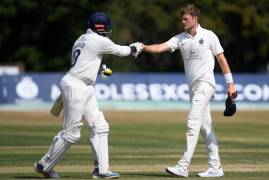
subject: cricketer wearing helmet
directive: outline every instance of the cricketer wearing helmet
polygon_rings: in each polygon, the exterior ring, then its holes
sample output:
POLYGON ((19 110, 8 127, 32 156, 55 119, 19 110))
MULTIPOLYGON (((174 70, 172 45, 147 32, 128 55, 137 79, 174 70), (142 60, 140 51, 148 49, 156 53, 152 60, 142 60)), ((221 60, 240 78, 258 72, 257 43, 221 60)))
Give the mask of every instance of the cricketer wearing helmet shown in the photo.
POLYGON ((93 178, 118 178, 120 174, 109 171, 108 141, 109 125, 105 118, 103 113, 99 109, 94 91, 94 85, 103 56, 107 54, 110 54, 118 56, 129 56, 130 54, 134 56, 140 51, 138 42, 130 45, 131 46, 123 46, 113 43, 109 38, 112 28, 111 22, 109 18, 105 13, 97 12, 90 16, 86 33, 81 35, 75 42, 72 49, 71 62, 72 67, 60 81, 61 96, 63 103, 63 119, 62 130, 55 136, 51 145, 47 153, 36 163, 34 167, 36 171, 44 175, 48 178, 56 178, 60 177, 59 174, 54 171, 53 168, 73 143, 75 143, 79 140, 81 135, 80 131, 83 124, 82 120, 84 119, 88 125, 90 132, 89 141, 92 148, 94 164, 93 178))
POLYGON ((161 44, 145 45, 141 43, 144 52, 151 53, 159 53, 168 51, 173 52, 178 49, 180 50, 184 63, 184 67, 189 87, 190 101, 191 105, 189 111, 187 119, 186 148, 182 157, 179 161, 176 166, 168 167, 165 170, 170 174, 176 176, 187 177, 189 172, 189 168, 191 161, 198 139, 200 131, 205 139, 205 143, 208 154, 208 169, 204 172, 197 174, 201 177, 219 177, 224 175, 218 151, 218 146, 211 119, 209 102, 213 96, 215 88, 215 78, 214 76, 215 56, 219 63, 227 83, 227 93, 230 98, 235 99, 236 97, 236 90, 233 81, 232 75, 228 64, 223 52, 224 52, 217 36, 211 31, 203 28, 198 24, 199 10, 193 4, 189 4, 181 9, 181 21, 185 31, 177 35, 176 35, 167 41, 161 44))

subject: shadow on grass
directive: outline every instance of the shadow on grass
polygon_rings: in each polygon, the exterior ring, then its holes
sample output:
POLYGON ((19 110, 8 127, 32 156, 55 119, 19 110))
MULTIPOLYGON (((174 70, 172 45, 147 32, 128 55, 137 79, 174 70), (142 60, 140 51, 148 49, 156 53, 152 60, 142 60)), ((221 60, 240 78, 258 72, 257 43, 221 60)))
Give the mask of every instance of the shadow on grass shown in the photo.
POLYGON ((125 173, 120 173, 121 175, 121 177, 127 176, 130 177, 139 177, 137 178, 141 177, 154 178, 158 177, 161 178, 174 178, 174 177, 165 173, 155 173, 157 172, 152 173, 138 172, 123 172, 125 173))
POLYGON ((14 176, 15 179, 44 179, 44 177, 36 176, 14 176))
MULTIPOLYGON (((26 180, 35 179, 47 179, 47 178, 40 176, 31 176, 27 175, 29 176, 14 176, 14 179, 28 179, 26 180)), ((61 176, 61 178, 59 179, 65 178, 69 179, 73 179, 75 177, 67 176, 61 176)))
MULTIPOLYGON (((168 179, 183 178, 185 177, 181 177, 174 175, 167 174, 166 172, 160 173, 153 172, 151 173, 139 172, 135 173, 131 172, 124 172, 126 173, 121 173, 121 177, 125 178, 124 177, 124 176, 136 178, 144 178, 148 179, 152 178, 157 179, 155 178, 161 179, 163 178, 168 179)), ((197 173, 199 172, 192 172, 189 174, 189 178, 194 179, 204 179, 202 178, 197 176, 197 173)), ((218 178, 220 179, 223 177, 218 178)))

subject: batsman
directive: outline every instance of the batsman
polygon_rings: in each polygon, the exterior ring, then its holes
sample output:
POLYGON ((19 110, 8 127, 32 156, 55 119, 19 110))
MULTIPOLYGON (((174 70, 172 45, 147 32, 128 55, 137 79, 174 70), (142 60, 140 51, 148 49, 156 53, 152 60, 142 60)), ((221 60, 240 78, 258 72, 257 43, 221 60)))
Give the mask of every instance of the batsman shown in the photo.
MULTIPOLYGON (((70 146, 78 141, 81 136, 81 128, 83 124, 83 120, 85 120, 89 128, 89 140, 92 150, 94 165, 94 169, 92 173, 92 178, 96 179, 103 178, 116 178, 120 177, 119 173, 116 173, 109 170, 108 138, 109 130, 109 125, 104 116, 103 112, 99 110, 94 90, 94 85, 96 80, 103 56, 103 55, 110 54, 118 56, 127 56, 131 55, 136 56, 141 50, 139 43, 134 43, 129 46, 123 46, 115 44, 109 39, 112 29, 112 25, 108 16, 102 12, 96 12, 91 15, 88 22, 88 28, 85 34, 82 34, 75 42, 72 49, 71 62, 71 67, 61 80, 60 85, 61 95, 57 102, 63 104, 63 121, 62 128, 53 139, 52 143, 47 152, 41 159, 34 164, 34 168, 38 173, 42 174, 47 178, 60 178, 59 174, 53 170, 54 167, 63 156, 70 146)), ((106 71, 102 71, 102 77, 108 75, 106 71)))

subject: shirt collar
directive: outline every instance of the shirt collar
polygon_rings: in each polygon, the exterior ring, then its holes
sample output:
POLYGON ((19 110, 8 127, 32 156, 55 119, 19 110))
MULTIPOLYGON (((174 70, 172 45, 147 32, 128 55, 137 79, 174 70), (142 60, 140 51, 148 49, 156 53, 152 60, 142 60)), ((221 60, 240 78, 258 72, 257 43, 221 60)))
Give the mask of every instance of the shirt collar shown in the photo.
POLYGON ((199 23, 196 30, 197 33, 201 31, 202 29, 202 28, 199 23))
MULTIPOLYGON (((202 29, 203 28, 199 25, 201 24, 198 24, 196 30, 196 34, 194 35, 197 35, 202 29)), ((193 37, 193 36, 186 32, 184 33, 189 37, 193 37)))
POLYGON ((94 33, 91 29, 87 29, 86 33, 88 34, 89 33, 94 33))

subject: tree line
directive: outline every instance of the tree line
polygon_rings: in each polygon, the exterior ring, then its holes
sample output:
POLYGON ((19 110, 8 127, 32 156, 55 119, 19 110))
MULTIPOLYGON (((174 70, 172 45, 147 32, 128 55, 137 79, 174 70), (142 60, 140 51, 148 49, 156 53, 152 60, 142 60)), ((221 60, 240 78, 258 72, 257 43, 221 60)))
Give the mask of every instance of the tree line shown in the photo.
MULTIPOLYGON (((1 64, 24 64, 26 71, 32 72, 41 71, 46 72, 61 71, 65 71, 69 69, 72 46, 77 37, 86 31, 88 18, 91 13, 97 11, 102 11, 107 13, 111 19, 113 24, 113 30, 111 38, 115 43, 126 45, 139 41, 148 44, 165 42, 173 36, 182 32, 179 9, 191 1, 201 10, 201 16, 199 20, 202 27, 212 30, 217 34, 225 51, 225 54, 234 72, 268 72, 269 64, 268 56, 269 48, 269 4, 267 0, 222 0, 218 1, 208 0, 185 1, 171 0, 79 0, 50 0, 46 1, 28 0, 19 1, 13 0, 0 0, 0 52, 1 64)), ((155 55, 142 53, 137 59, 131 57, 123 58, 110 55, 104 57, 104 62, 116 72, 183 72, 183 64, 180 52, 178 51, 174 53, 166 53, 155 55)), ((220 70, 216 65, 216 71, 220 70)))

